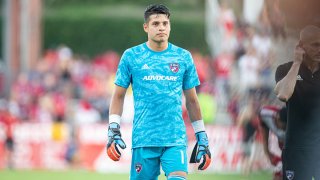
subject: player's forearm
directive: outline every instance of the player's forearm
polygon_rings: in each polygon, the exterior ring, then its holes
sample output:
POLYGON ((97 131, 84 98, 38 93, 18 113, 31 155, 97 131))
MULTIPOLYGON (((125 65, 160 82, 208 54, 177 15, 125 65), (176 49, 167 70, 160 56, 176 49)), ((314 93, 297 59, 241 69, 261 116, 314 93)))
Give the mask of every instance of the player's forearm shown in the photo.
POLYGON ((109 114, 111 115, 112 114, 116 114, 120 116, 122 115, 123 109, 123 104, 124 100, 120 99, 113 99, 111 102, 109 110, 109 114))
POLYGON ((187 103, 187 106, 186 104, 189 113, 189 117, 193 128, 195 133, 204 132, 205 130, 205 128, 201 113, 200 106, 198 102, 197 101, 193 103, 187 103))
POLYGON ((126 91, 127 89, 116 85, 112 96, 110 105, 109 110, 109 115, 115 114, 121 116, 123 111, 124 98, 125 98, 126 91))
POLYGON ((114 94, 112 97, 109 109, 109 113, 110 115, 115 114, 116 114, 120 116, 121 116, 123 111, 124 97, 120 95, 114 94))
POLYGON ((196 92, 195 88, 190 89, 184 91, 184 92, 186 100, 186 106, 188 113, 189 117, 192 123, 193 122, 198 120, 202 120, 201 109, 200 111, 200 106, 196 92))
POLYGON ((296 79, 299 71, 300 65, 300 63, 293 63, 289 71, 285 77, 276 84, 276 86, 274 90, 278 98, 283 101, 288 101, 292 95, 293 94, 296 83, 296 79))
POLYGON ((198 120, 202 120, 202 118, 199 102, 196 100, 195 100, 191 102, 187 102, 186 105, 189 117, 191 122, 197 121, 198 120))

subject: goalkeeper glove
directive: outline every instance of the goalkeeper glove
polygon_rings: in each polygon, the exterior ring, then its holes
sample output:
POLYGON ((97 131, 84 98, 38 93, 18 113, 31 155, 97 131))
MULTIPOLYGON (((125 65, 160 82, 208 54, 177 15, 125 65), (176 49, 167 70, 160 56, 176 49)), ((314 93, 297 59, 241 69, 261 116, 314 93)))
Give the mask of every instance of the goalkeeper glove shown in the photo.
POLYGON ((118 147, 118 146, 123 149, 127 148, 122 138, 121 137, 120 129, 120 125, 117 123, 114 122, 109 124, 108 133, 108 134, 107 153, 111 160, 118 161, 120 160, 121 153, 118 147))
POLYGON ((199 165, 198 169, 200 170, 204 170, 209 167, 209 166, 211 162, 211 154, 209 148, 209 144, 207 135, 205 131, 200 131, 195 134, 196 136, 197 142, 192 152, 191 158, 190 159, 190 163, 198 163, 203 159, 202 163, 199 165))

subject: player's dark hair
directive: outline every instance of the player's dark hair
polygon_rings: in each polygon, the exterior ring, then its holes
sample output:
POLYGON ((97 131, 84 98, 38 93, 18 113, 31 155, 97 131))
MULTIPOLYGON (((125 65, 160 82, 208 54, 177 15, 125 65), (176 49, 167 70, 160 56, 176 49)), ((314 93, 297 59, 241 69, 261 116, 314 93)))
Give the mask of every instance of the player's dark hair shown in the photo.
POLYGON ((168 8, 164 5, 160 4, 151 4, 153 5, 149 5, 146 9, 144 13, 144 21, 147 22, 148 22, 150 16, 154 14, 165 14, 168 18, 170 17, 170 13, 168 8))
POLYGON ((287 108, 286 107, 282 107, 279 112, 280 121, 284 123, 287 123, 287 108))

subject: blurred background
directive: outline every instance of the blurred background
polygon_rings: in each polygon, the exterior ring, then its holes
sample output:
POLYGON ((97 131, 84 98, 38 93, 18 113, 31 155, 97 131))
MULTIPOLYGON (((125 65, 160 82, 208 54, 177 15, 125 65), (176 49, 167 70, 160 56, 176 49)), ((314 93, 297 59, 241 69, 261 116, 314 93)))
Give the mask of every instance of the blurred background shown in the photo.
MULTIPOLYGON (((170 42, 186 49, 192 53, 201 83, 197 89, 212 153, 213 163, 205 173, 200 173, 196 166, 190 165, 190 179, 272 179, 272 173, 275 169, 266 158, 262 147, 257 115, 258 108, 265 104, 282 105, 273 95, 275 69, 279 64, 289 61, 293 56, 293 50, 297 40, 299 30, 307 24, 320 24, 319 11, 320 3, 315 0, 247 0, 173 0, 169 1, 159 0, 148 1, 143 0, 2 0, 0 24, 0 148, 0 179, 46 179, 55 178, 128 179, 131 154, 131 127, 133 115, 133 98, 130 88, 126 96, 121 127, 124 138, 128 146, 120 162, 115 163, 108 158, 105 151, 110 96, 114 87, 113 81, 119 60, 124 50, 146 41, 147 37, 142 27, 144 11, 147 5, 154 3, 163 3, 171 9, 171 31, 170 42), (250 134, 250 146, 252 150, 248 155, 243 147, 245 141, 244 134, 250 134), (245 128, 247 123, 252 125, 250 132, 245 128)), ((185 107, 183 114, 187 128, 190 154, 195 141, 185 107)), ((271 138, 271 143, 274 153, 281 154, 276 145, 276 138, 271 138)))

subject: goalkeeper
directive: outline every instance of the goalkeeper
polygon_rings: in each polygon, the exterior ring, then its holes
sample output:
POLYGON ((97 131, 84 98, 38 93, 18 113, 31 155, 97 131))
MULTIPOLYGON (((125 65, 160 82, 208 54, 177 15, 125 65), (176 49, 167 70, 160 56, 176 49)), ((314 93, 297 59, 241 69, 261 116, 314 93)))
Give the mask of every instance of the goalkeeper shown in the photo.
POLYGON ((160 174, 160 166, 161 166, 168 180, 185 180, 188 172, 187 145, 186 129, 182 115, 182 92, 184 93, 186 101, 186 105, 195 133, 197 140, 193 155, 191 157, 190 162, 195 162, 199 163, 199 169, 203 170, 209 167, 211 161, 211 157, 208 140, 202 118, 195 87, 200 84, 194 63, 191 54, 186 50, 176 46, 168 42, 171 27, 170 20, 170 13, 167 6, 161 5, 151 5, 144 11, 144 21, 143 28, 146 33, 148 38, 147 42, 141 44, 126 50, 122 55, 115 78, 115 89, 111 100, 109 122, 107 152, 108 156, 114 161, 118 161, 121 157, 120 148, 126 148, 125 142, 121 138, 120 124, 123 107, 124 98, 128 87, 131 84, 133 91, 135 116, 134 114, 132 140, 132 157, 130 177, 131 180, 156 180, 160 174))

